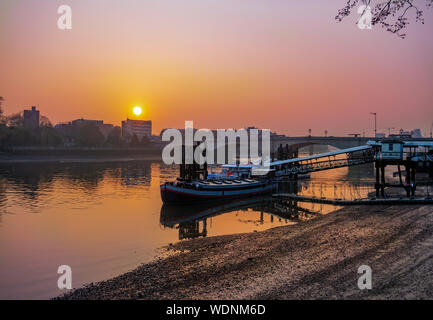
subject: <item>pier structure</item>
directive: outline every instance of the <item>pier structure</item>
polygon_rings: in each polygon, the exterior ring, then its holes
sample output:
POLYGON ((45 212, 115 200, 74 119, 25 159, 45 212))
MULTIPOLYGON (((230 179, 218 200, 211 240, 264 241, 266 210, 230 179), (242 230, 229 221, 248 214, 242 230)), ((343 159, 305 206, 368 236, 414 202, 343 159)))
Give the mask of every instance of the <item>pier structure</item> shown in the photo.
POLYGON ((378 148, 373 145, 365 145, 361 146, 350 148, 303 157, 290 158, 285 160, 278 160, 269 162, 269 167, 274 173, 275 177, 293 176, 299 174, 305 174, 313 172, 362 164, 375 162, 376 158, 376 153, 378 152, 378 148))
MULTIPOLYGON (((403 187, 406 191, 408 197, 414 197, 416 188, 416 172, 427 172, 433 178, 433 141, 416 141, 412 140, 406 141, 398 139, 381 139, 383 140, 368 141, 365 145, 324 153, 303 157, 299 157, 273 161, 269 162, 269 167, 275 177, 296 177, 297 174, 304 174, 313 172, 357 165, 368 163, 374 163, 376 170, 376 181, 375 185, 376 197, 385 197, 385 188, 390 186, 397 187, 403 187), (397 166, 400 184, 388 184, 385 180, 385 168, 388 166, 397 166), (403 175, 402 168, 405 168, 405 181, 403 182, 403 175)), ((289 151, 289 145, 285 148, 289 151)))
POLYGON ((417 171, 429 173, 430 178, 433 177, 433 142, 419 141, 405 141, 397 139, 387 139, 379 143, 371 141, 370 145, 380 146, 380 151, 376 156, 375 164, 376 172, 376 179, 375 188, 377 197, 385 197, 385 187, 394 186, 385 182, 385 168, 388 166, 397 166, 398 170, 399 182, 398 186, 403 187, 406 191, 408 197, 414 197, 416 189, 416 175, 417 171), (405 167, 405 181, 403 182, 403 177, 402 167, 405 167))

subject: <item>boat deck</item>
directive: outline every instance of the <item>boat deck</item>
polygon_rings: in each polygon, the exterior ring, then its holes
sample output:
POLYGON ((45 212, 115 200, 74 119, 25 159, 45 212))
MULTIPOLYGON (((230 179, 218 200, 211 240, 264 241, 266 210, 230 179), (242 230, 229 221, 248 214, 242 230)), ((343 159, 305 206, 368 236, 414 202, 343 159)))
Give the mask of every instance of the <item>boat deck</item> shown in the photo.
POLYGON ((179 181, 176 185, 189 185, 205 189, 217 189, 223 187, 224 189, 233 188, 241 188, 254 186, 263 184, 263 182, 258 180, 250 179, 214 179, 210 180, 193 180, 188 182, 184 181, 179 181))

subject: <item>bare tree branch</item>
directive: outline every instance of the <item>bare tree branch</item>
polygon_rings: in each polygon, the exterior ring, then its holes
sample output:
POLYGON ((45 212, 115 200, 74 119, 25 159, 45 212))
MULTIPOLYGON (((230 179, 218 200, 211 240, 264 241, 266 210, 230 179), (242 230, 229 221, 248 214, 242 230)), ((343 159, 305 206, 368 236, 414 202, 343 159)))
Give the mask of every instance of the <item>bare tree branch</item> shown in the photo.
MULTIPOLYGON (((354 8, 363 5, 372 7, 371 11, 372 17, 372 25, 378 25, 390 32, 396 34, 398 37, 405 38, 407 34, 403 32, 409 23, 407 15, 409 11, 413 10, 415 13, 415 21, 424 24, 423 11, 418 6, 414 4, 415 2, 421 6, 428 8, 432 7, 433 3, 433 0, 377 0, 376 4, 372 5, 370 0, 347 0, 345 6, 339 10, 335 18, 339 22, 351 14, 354 8)), ((361 16, 367 12, 365 8, 361 16)))

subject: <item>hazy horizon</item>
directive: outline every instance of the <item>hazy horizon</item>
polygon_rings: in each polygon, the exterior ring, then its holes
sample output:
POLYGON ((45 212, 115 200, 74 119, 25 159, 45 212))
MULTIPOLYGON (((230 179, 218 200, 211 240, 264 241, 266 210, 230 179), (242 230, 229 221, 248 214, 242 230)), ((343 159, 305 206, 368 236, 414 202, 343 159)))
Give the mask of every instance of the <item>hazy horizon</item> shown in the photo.
POLYGON ((154 134, 167 127, 184 127, 184 120, 192 120, 197 128, 223 128, 255 126, 294 136, 307 134, 310 127, 313 135, 345 135, 350 133, 373 134, 373 118, 369 112, 378 112, 378 132, 388 132, 388 127, 408 129, 420 128, 425 136, 429 135, 433 119, 433 40, 431 33, 433 22, 433 9, 424 11, 425 25, 411 22, 406 30, 407 38, 403 40, 379 27, 361 31, 355 24, 357 12, 340 24, 334 20, 337 11, 346 4, 345 0, 298 2, 254 0, 184 0, 180 1, 154 0, 91 0, 57 1, 3 0, 0 4, 1 75, 0 80, 0 95, 5 98, 3 109, 7 115, 35 105, 54 123, 69 121, 77 118, 98 119, 118 125, 130 115, 131 107, 138 105, 145 107, 144 118, 153 120, 154 134), (63 4, 72 6, 73 29, 65 31, 57 29, 57 7, 63 4))

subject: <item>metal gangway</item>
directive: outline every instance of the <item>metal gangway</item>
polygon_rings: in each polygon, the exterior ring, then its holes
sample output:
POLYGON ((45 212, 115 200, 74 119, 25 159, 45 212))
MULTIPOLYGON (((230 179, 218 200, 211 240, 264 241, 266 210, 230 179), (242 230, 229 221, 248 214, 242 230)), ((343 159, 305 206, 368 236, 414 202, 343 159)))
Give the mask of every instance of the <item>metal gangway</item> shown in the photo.
POLYGON ((275 176, 278 177, 289 176, 299 174, 304 174, 319 171, 364 164, 374 162, 376 154, 378 150, 376 147, 369 145, 363 145, 361 146, 338 150, 337 151, 322 153, 304 157, 300 157, 284 160, 272 161, 268 163, 268 168, 275 172, 275 176), (341 155, 347 155, 343 158, 336 158, 341 155))

